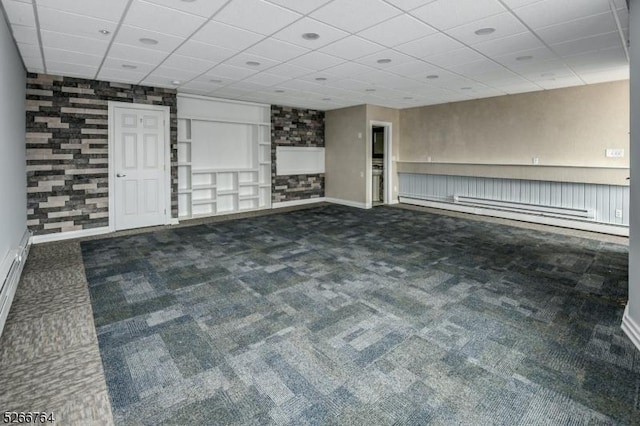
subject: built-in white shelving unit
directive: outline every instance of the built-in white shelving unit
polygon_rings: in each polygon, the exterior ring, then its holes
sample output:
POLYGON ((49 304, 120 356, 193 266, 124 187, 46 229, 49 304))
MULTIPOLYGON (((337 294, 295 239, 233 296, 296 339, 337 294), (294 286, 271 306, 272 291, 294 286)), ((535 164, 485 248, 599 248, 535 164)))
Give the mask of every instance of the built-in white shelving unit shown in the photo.
POLYGON ((185 219, 271 208, 271 142, 270 105, 231 101, 192 95, 178 95, 178 144, 179 218, 185 219))

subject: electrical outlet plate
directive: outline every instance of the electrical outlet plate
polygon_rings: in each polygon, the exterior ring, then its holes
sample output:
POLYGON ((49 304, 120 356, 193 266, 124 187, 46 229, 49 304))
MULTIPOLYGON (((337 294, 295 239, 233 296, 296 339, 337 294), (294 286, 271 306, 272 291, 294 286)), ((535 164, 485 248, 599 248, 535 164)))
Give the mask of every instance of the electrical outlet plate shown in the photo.
POLYGON ((611 158, 620 158, 624 157, 624 149, 606 149, 606 154, 605 152, 606 157, 611 158))
POLYGON ((623 214, 622 210, 620 209, 616 209, 615 212, 615 217, 618 218, 622 218, 623 214))

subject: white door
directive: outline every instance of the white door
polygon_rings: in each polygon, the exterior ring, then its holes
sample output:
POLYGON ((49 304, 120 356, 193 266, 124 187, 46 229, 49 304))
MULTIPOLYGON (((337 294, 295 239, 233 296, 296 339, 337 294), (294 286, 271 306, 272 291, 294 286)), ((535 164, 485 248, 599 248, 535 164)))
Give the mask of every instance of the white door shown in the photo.
POLYGON ((165 139, 164 112, 160 111, 115 107, 114 112, 114 156, 115 188, 114 200, 115 214, 115 229, 118 230, 157 225, 166 223, 165 199, 167 188, 165 188, 165 139))

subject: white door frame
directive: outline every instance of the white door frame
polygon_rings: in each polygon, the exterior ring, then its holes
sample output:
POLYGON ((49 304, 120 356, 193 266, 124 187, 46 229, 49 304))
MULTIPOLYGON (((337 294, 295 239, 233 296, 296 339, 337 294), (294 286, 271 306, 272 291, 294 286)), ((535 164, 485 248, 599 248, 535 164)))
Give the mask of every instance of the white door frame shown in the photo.
POLYGON ((392 169, 393 161, 392 150, 393 146, 392 133, 392 123, 383 121, 374 120, 370 120, 367 133, 368 141, 366 169, 367 175, 367 208, 372 208, 372 198, 371 194, 372 184, 372 139, 373 127, 384 127, 384 174, 383 185, 384 189, 383 196, 384 194, 383 204, 392 204, 393 184, 393 176, 392 169))
POLYGON ((116 232, 115 221, 115 207, 116 199, 115 195, 116 181, 115 158, 115 109, 119 108, 134 109, 145 111, 163 112, 163 116, 165 145, 165 159, 164 182, 165 190, 165 224, 171 224, 171 196, 172 192, 171 183, 171 144, 170 121, 170 106, 164 106, 140 104, 112 101, 108 101, 108 159, 109 211, 109 228, 110 232, 116 232))

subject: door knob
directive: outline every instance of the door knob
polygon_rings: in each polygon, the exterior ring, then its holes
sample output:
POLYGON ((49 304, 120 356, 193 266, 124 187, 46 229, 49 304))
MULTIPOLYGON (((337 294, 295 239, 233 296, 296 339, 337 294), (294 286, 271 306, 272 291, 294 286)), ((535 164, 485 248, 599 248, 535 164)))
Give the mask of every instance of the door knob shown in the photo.
POLYGON ((119 173, 115 176, 120 177, 126 177, 126 174, 123 174, 119 173))

